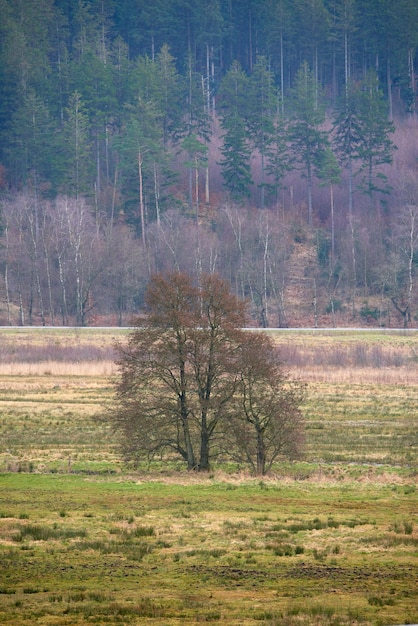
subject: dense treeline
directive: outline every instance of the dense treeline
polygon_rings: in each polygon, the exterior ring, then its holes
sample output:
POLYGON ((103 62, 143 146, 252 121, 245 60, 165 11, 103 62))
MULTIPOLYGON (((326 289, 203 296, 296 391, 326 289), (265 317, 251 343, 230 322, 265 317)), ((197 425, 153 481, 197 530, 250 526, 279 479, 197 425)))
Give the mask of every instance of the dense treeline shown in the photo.
POLYGON ((106 0, 0 0, 0 182, 2 197, 1 244, 3 323, 88 323, 97 315, 124 324, 142 305, 144 288, 153 272, 172 268, 193 273, 217 271, 231 282, 238 295, 250 298, 255 318, 263 325, 315 322, 328 314, 333 324, 345 310, 388 324, 394 312, 404 324, 413 323, 417 308, 417 191, 414 173, 417 155, 404 149, 395 174, 392 166, 398 137, 417 129, 414 123, 417 100, 415 69, 418 53, 418 8, 414 0, 400 0, 395 6, 387 0, 159 0, 155 2, 106 0), (409 129, 395 138, 395 125, 409 129), (300 321, 294 310, 299 303, 300 321))

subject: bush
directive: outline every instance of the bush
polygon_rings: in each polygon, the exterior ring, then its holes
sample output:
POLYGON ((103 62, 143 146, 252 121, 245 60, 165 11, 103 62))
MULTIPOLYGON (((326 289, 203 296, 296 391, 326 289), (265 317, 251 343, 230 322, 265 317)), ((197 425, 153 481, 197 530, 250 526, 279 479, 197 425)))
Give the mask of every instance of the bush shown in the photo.
POLYGON ((374 320, 378 320, 380 316, 380 313, 378 308, 369 306, 366 302, 361 308, 360 311, 360 316, 365 319, 369 321, 374 320))

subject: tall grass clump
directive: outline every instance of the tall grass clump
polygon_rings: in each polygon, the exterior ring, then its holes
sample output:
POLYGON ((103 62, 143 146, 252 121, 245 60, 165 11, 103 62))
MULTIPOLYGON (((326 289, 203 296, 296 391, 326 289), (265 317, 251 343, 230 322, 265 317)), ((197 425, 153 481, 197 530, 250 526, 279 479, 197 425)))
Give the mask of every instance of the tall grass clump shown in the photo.
POLYGON ((56 540, 78 538, 82 538, 87 536, 86 529, 59 528, 54 526, 52 527, 44 525, 35 525, 29 524, 20 527, 18 532, 13 537, 14 542, 20 542, 26 539, 34 541, 47 541, 51 539, 56 540))

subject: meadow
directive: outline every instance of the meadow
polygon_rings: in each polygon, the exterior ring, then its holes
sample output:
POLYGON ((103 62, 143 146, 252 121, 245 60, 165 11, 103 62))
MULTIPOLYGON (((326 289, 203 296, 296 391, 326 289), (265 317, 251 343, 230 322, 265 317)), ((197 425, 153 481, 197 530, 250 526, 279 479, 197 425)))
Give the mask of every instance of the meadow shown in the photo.
POLYGON ((207 622, 229 625, 265 624, 274 625, 361 626, 418 623, 418 491, 417 487, 418 377, 418 333, 340 331, 307 333, 288 331, 274 334, 291 375, 308 382, 305 455, 299 461, 278 464, 264 480, 251 476, 244 467, 217 465, 209 475, 188 474, 175 461, 154 463, 134 471, 123 464, 105 414, 113 395, 115 337, 124 340, 126 329, 5 329, 0 332, 0 623, 6 625, 167 624, 195 624, 207 622))

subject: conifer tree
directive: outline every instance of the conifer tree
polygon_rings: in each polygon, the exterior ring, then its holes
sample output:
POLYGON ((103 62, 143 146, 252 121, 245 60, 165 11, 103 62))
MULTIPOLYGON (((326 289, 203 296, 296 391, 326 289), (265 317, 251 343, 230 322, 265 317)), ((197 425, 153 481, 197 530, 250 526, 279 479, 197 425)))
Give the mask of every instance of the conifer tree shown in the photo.
POLYGON ((259 185, 261 192, 261 198, 260 205, 263 210, 265 203, 266 171, 266 162, 268 149, 273 140, 274 128, 274 117, 276 110, 276 96, 274 84, 274 77, 268 66, 266 57, 257 57, 256 63, 252 74, 249 79, 248 110, 248 129, 253 145, 260 155, 261 163, 261 181, 259 185))
POLYGON ((224 132, 222 152, 223 158, 221 162, 223 176, 226 189, 235 201, 242 201, 250 195, 250 187, 252 183, 251 166, 251 150, 248 140, 247 124, 248 114, 248 105, 246 97, 248 93, 248 78, 238 62, 234 62, 222 82, 220 89, 220 99, 221 125, 224 132))
POLYGON ((67 108, 65 112, 66 116, 63 129, 63 137, 66 142, 67 176, 64 185, 64 190, 69 193, 79 198, 80 194, 91 191, 92 169, 91 146, 89 139, 89 120, 83 100, 80 93, 76 91, 72 94, 67 108))
POLYGON ((223 136, 223 146, 221 150, 223 157, 221 164, 225 187, 235 201, 242 201, 250 195, 250 187, 252 183, 251 166, 251 149, 248 143, 245 122, 236 110, 223 120, 222 127, 225 132, 223 136))
POLYGON ((331 228, 331 260, 330 258, 331 273, 334 269, 335 259, 335 217, 334 194, 334 185, 339 183, 341 179, 341 169, 338 164, 337 159, 329 146, 324 151, 322 160, 318 172, 318 176, 322 182, 323 185, 329 185, 330 195, 330 206, 331 228))
POLYGON ((290 138, 294 154, 302 169, 303 175, 307 179, 308 195, 308 214, 309 224, 312 225, 313 221, 312 194, 313 177, 317 172, 323 157, 324 152, 328 144, 328 134, 320 128, 325 120, 325 114, 320 86, 306 62, 304 62, 297 73, 294 87, 291 94, 292 118, 290 125, 290 138))
POLYGON ((120 153, 121 167, 124 177, 124 189, 126 196, 126 201, 131 220, 141 234, 142 242, 145 247, 146 241, 147 207, 150 191, 154 189, 154 171, 153 164, 157 161, 162 151, 162 141, 161 126, 159 122, 160 115, 152 101, 147 101, 139 98, 135 107, 129 107, 126 113, 126 118, 122 134, 117 144, 120 153))
POLYGON ((357 93, 358 105, 358 118, 360 126, 360 141, 358 145, 358 157, 361 164, 360 168, 361 180, 360 187, 362 191, 371 197, 376 192, 387 193, 387 176, 381 171, 381 167, 392 163, 395 146, 390 138, 390 134, 395 130, 394 124, 388 118, 387 106, 384 101, 382 92, 379 88, 378 77, 374 71, 369 71, 362 83, 357 93))
POLYGON ((361 126, 358 114, 358 109, 355 86, 351 81, 346 90, 344 96, 341 100, 334 119, 333 138, 336 153, 341 163, 347 168, 348 180, 348 210, 349 216, 352 216, 353 208, 354 178, 357 172, 356 163, 359 157, 360 144, 362 140, 361 135, 361 126))
POLYGON ((288 126, 286 121, 281 114, 280 108, 280 104, 282 100, 281 96, 278 96, 276 114, 273 120, 273 128, 269 144, 266 150, 266 173, 270 178, 272 182, 268 182, 266 186, 269 191, 274 195, 276 202, 276 207, 278 207, 280 190, 283 184, 283 180, 285 176, 292 168, 293 160, 289 147, 289 135, 288 126))

